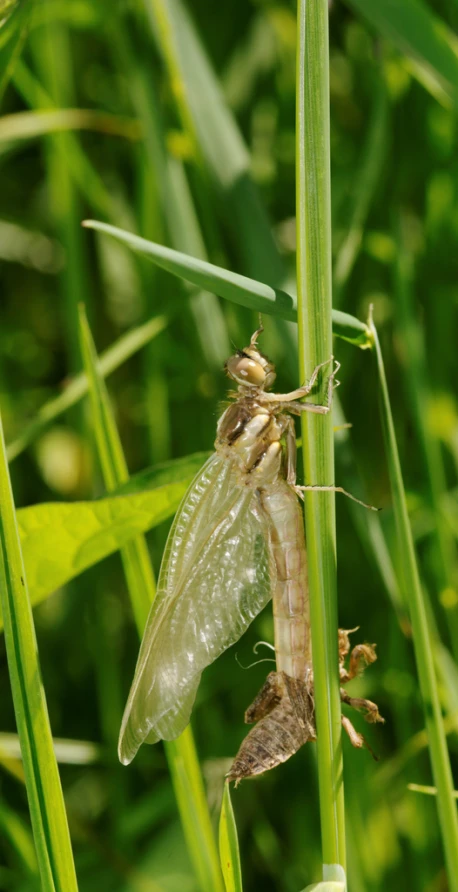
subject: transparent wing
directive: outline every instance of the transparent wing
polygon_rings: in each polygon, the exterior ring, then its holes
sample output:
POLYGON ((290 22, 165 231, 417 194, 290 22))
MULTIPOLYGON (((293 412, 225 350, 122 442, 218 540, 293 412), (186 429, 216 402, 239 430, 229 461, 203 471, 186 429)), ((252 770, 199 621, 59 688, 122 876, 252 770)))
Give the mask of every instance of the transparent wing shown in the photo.
POLYGON ((125 765, 131 761, 142 742, 153 743, 160 739, 172 740, 181 733, 189 721, 202 670, 238 639, 269 600, 275 581, 275 568, 272 556, 268 519, 259 507, 256 492, 239 485, 232 464, 215 454, 208 461, 189 489, 173 523, 163 558, 156 597, 148 618, 132 686, 124 714, 119 741, 119 757, 125 765))

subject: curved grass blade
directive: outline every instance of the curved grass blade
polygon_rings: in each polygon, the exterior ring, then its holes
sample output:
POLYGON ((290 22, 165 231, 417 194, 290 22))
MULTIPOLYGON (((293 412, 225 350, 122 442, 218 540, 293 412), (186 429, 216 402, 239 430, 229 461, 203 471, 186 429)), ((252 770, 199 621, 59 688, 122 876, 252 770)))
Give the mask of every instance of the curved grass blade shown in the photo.
MULTIPOLYGON (((44 430, 53 421, 83 398, 88 391, 88 380, 85 373, 81 373, 72 378, 61 394, 45 403, 40 409, 36 417, 15 440, 10 443, 7 448, 7 457, 10 462, 23 452, 44 430)), ((165 316, 158 316, 122 336, 100 356, 99 364, 100 372, 104 378, 109 375, 167 327, 168 321, 165 316)))
MULTIPOLYGON (((118 239, 165 270, 206 290, 214 292, 227 299, 260 312, 275 315, 291 321, 297 321, 296 299, 287 292, 183 253, 149 241, 119 228, 93 220, 85 220, 83 226, 108 234, 118 239)), ((340 311, 333 311, 333 330, 335 334, 361 347, 367 347, 371 344, 367 334, 367 326, 358 319, 340 311)))
POLYGON ((226 892, 243 892, 240 857, 236 823, 231 800, 229 783, 225 782, 220 816, 219 829, 219 846, 221 867, 226 888, 226 892))
POLYGON ((33 832, 42 887, 45 892, 76 892, 77 884, 62 790, 54 751, 45 695, 41 679, 38 652, 24 566, 4 445, 2 428, 0 423, 0 596, 5 625, 5 642, 18 731, 20 739, 33 832))
POLYGON ((25 111, 3 116, 0 120, 0 141, 12 141, 20 139, 31 139, 52 133, 68 130, 87 130, 124 137, 128 139, 137 140, 141 138, 141 128, 138 122, 132 119, 125 119, 109 114, 90 109, 66 108, 49 110, 25 111))
MULTIPOLYGON (((222 881, 214 837, 192 731, 190 724, 178 739, 172 742, 165 742, 165 749, 173 782, 182 825, 191 859, 202 888, 222 892, 222 881)), ((83 306, 80 306, 79 315, 81 350, 89 382, 96 440, 105 484, 110 491, 128 481, 129 474, 105 383, 98 369, 97 355, 83 306)), ((141 637, 156 592, 155 579, 146 542, 143 537, 138 537, 122 549, 121 554, 129 592, 138 630, 141 637)))
POLYGON ((375 325, 370 316, 369 323, 373 338, 379 379, 381 413, 385 439, 387 459, 393 497, 393 504, 406 600, 410 609, 415 654, 420 687, 425 713, 425 720, 429 741, 429 749, 434 780, 438 791, 438 806, 439 820, 444 848, 450 889, 454 892, 458 889, 458 816, 453 794, 453 781, 434 666, 433 652, 427 613, 420 580, 411 527, 408 514, 404 487, 382 354, 375 325))

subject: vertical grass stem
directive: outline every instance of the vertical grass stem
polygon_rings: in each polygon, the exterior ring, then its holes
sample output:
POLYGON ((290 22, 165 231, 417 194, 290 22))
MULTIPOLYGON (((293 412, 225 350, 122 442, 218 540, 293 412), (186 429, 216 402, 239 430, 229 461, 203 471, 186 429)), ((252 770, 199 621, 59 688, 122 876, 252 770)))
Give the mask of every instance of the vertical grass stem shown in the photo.
MULTIPOLYGON (((297 289, 300 377, 304 382, 316 365, 330 358, 332 351, 332 311, 329 92, 328 0, 298 0, 296 151, 297 289)), ((306 493, 305 507, 309 564, 309 575, 317 731, 317 746, 324 880, 341 880, 345 862, 344 806, 341 740, 341 723, 337 645, 336 554, 334 493, 306 493)), ((302 420, 305 483, 332 484, 334 480, 333 431, 331 418, 304 412, 302 420)))

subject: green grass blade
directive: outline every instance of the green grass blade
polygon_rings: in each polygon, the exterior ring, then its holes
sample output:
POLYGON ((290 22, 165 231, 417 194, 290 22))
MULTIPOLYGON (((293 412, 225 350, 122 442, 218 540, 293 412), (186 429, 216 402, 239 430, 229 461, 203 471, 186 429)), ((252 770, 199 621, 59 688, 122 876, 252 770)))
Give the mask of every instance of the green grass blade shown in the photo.
MULTIPOLYGON (((118 200, 105 185, 98 172, 82 149, 76 136, 70 132, 63 134, 67 150, 68 171, 73 180, 88 203, 90 207, 97 208, 97 212, 125 225, 126 216, 118 200)), ((34 76, 21 59, 16 66, 12 78, 15 86, 28 105, 35 109, 55 110, 59 108, 48 93, 34 76)))
MULTIPOLYGON (((163 15, 167 15, 167 22, 171 39, 176 47, 175 64, 172 68, 169 63, 169 79, 173 77, 176 87, 189 105, 185 113, 191 116, 198 138, 203 157, 224 198, 226 221, 231 230, 239 251, 242 267, 250 275, 257 278, 262 277, 270 284, 280 287, 285 280, 284 264, 274 240, 268 218, 250 176, 250 157, 237 123, 225 100, 218 80, 211 66, 196 29, 185 5, 178 0, 167 0, 161 3, 163 15)), ((155 0, 143 0, 150 11, 155 7, 155 0)), ((158 40, 160 50, 165 54, 163 44, 158 40)))
MULTIPOLYGON (((231 301, 257 311, 279 316, 290 321, 296 321, 296 299, 286 292, 188 255, 146 240, 111 225, 87 219, 83 225, 88 228, 103 232, 118 239, 162 268, 206 290, 214 292, 231 301)), ((359 320, 345 313, 334 311, 332 317, 334 333, 359 346, 366 347, 370 344, 367 334, 367 326, 359 320)))
MULTIPOLYGON (((164 743, 173 782, 183 829, 194 868, 203 889, 222 892, 222 883, 217 852, 197 756, 190 726, 188 726, 178 740, 164 743)), ((128 472, 104 380, 98 371, 97 356, 83 307, 80 307, 80 334, 83 359, 90 386, 90 394, 94 417, 94 427, 100 461, 106 486, 112 490, 128 480, 128 472)), ((152 601, 155 594, 155 581, 146 543, 143 537, 135 540, 121 551, 126 578, 139 634, 142 635, 152 601)))
MULTIPOLYGON (((7 457, 10 462, 23 452, 44 430, 51 423, 70 408, 79 402, 88 393, 88 380, 85 373, 80 373, 73 378, 61 394, 45 403, 38 412, 36 417, 15 440, 10 443, 7 448, 7 457)), ((158 316, 122 336, 100 356, 99 363, 100 374, 105 378, 164 330, 168 324, 168 320, 163 316, 158 316)))
MULTIPOLYGON (((102 747, 97 744, 90 741, 78 740, 72 740, 53 737, 53 747, 58 763, 77 765, 84 765, 93 764, 101 761, 103 753, 102 747)), ((7 758, 19 760, 21 759, 20 741, 18 735, 1 732, 0 735, 0 751, 2 759, 7 758)))
POLYGON ((382 355, 376 329, 371 318, 369 323, 373 336, 379 379, 382 417, 396 523, 399 552, 401 556, 405 597, 409 604, 413 635, 413 639, 419 682, 425 713, 425 720, 429 741, 429 749, 434 780, 438 793, 437 801, 441 832, 445 853, 450 889, 454 892, 458 889, 458 816, 453 794, 453 782, 435 672, 428 619, 423 596, 408 513, 401 469, 382 355))
POLYGON ((361 15, 379 34, 392 40, 399 50, 407 55, 412 63, 414 73, 426 88, 441 99, 458 107, 458 56, 456 36, 431 10, 423 0, 404 0, 397 2, 390 0, 346 0, 347 4, 361 15))
POLYGON ((423 460, 424 474, 430 511, 432 515, 432 536, 435 548, 435 574, 437 582, 439 600, 445 595, 445 604, 450 604, 450 608, 445 610, 455 657, 458 658, 458 630, 456 548, 452 532, 445 517, 442 505, 444 496, 447 490, 446 477, 440 442, 431 429, 428 420, 428 411, 433 399, 430 389, 423 334, 415 313, 414 297, 412 287, 414 272, 414 261, 408 242, 408 221, 401 217, 397 222, 395 234, 397 249, 394 269, 396 302, 396 316, 397 326, 405 348, 404 376, 410 408, 423 460))
POLYGON ((32 836, 29 828, 25 823, 20 816, 2 802, 0 805, 0 829, 3 839, 7 840, 9 844, 13 848, 25 867, 28 874, 38 878, 38 868, 36 854, 32 836))
MULTIPOLYGON (((79 352, 77 335, 78 305, 82 299, 89 300, 90 290, 87 269, 86 249, 79 224, 81 213, 79 199, 70 173, 68 160, 72 150, 71 134, 62 132, 49 135, 45 142, 45 155, 47 167, 47 199, 53 225, 65 251, 66 261, 59 274, 61 289, 61 316, 65 337, 65 343, 68 360, 67 366, 73 373, 79 368, 79 352)), ((73 105, 74 87, 74 75, 72 61, 72 46, 69 32, 64 24, 51 23, 44 29, 34 32, 32 43, 35 60, 55 104, 59 106, 73 105)))
POLYGON ((0 421, 0 594, 5 626, 5 642, 18 731, 20 739, 32 825, 43 892, 76 892, 77 884, 62 790, 54 752, 44 690, 41 679, 37 645, 27 587, 26 571, 24 567, 4 446, 2 426, 0 421))
POLYGON ((33 9, 33 0, 22 2, 18 6, 15 2, 10 18, 6 21, 0 9, 0 104, 8 82, 11 77, 14 66, 22 51, 27 37, 30 20, 30 15, 33 9))
MULTIPOLYGON (((329 93, 328 3, 322 0, 300 0, 298 7, 298 26, 296 100, 296 219, 299 361, 300 380, 307 380, 316 365, 329 359, 332 353, 332 306, 329 93)), ((338 874, 346 865, 341 720, 337 640, 335 496, 332 492, 306 493, 305 500, 315 700, 317 728, 317 748, 323 867, 336 872, 322 875, 325 880, 341 879, 338 874)), ((304 412, 301 417, 305 481, 312 483, 331 483, 334 479, 334 442, 332 418, 304 412)))
POLYGON ((70 130, 86 130, 124 137, 135 140, 141 138, 141 129, 138 123, 131 119, 123 119, 116 116, 90 109, 68 108, 63 109, 26 111, 3 116, 0 120, 0 141, 10 141, 36 138, 48 134, 70 130))
POLYGON ((226 888, 226 892, 242 892, 243 889, 237 829, 231 800, 229 783, 225 783, 224 787, 219 826, 219 845, 221 866, 226 888))

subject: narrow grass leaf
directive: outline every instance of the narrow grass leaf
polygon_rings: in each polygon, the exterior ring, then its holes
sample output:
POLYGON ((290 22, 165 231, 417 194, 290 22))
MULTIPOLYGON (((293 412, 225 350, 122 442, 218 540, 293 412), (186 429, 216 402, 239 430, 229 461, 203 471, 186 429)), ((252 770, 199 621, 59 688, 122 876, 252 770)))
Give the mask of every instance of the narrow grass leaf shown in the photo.
MULTIPOLYGON (((167 271, 206 290, 214 292, 227 299, 243 306, 292 321, 296 321, 296 299, 286 292, 188 255, 149 241, 113 226, 92 220, 88 220, 83 222, 84 226, 110 235, 120 240, 167 271)), ((366 347, 370 344, 367 334, 367 326, 359 320, 345 313, 333 311, 333 333, 359 346, 366 347)))
POLYGON ((229 783, 225 782, 220 816, 219 829, 219 845, 221 866, 226 889, 226 892, 242 892, 243 889, 237 829, 231 800, 229 783))
POLYGON ((457 38, 441 19, 437 17, 423 0, 403 0, 402 4, 394 0, 346 0, 347 4, 361 15, 379 34, 392 40, 399 50, 412 60, 414 72, 418 78, 434 95, 447 100, 458 107, 458 65, 457 38))
MULTIPOLYGON (((426 795, 433 796, 437 796, 437 788, 432 786, 415 784, 416 783, 410 783, 406 786, 410 791, 417 792, 426 795)), ((458 800, 458 791, 454 790, 454 797, 458 800)))
MULTIPOLYGON (((101 760, 102 753, 102 748, 96 744, 90 741, 72 740, 57 738, 53 738, 53 746, 57 761, 61 763, 79 765, 92 764, 101 760)), ((0 751, 2 758, 7 757, 14 759, 21 759, 21 754, 20 741, 18 735, 5 733, 0 733, 0 751)))
MULTIPOLYGON (((202 888, 222 892, 222 880, 213 832, 191 728, 189 725, 176 741, 165 742, 165 749, 173 782, 182 825, 191 859, 202 888)), ((80 334, 81 348, 86 372, 89 382, 94 421, 94 428, 101 467, 106 487, 111 490, 127 482, 129 475, 107 390, 104 380, 98 369, 98 359, 83 307, 80 306, 80 334)), ((138 630, 141 637, 155 593, 155 580, 145 538, 139 537, 122 548, 121 554, 130 597, 138 630)))
MULTIPOLYGON (((33 421, 25 428, 21 434, 7 446, 7 457, 10 462, 23 452, 45 429, 49 425, 70 408, 78 403, 88 393, 88 379, 85 373, 81 373, 72 378, 60 395, 48 401, 41 407, 33 421)), ((158 316, 122 336, 100 356, 99 363, 100 374, 104 377, 108 376, 165 329, 169 321, 163 316, 158 316)))
POLYGON ((13 498, 0 421, 0 595, 5 627, 5 642, 18 731, 20 739, 33 832, 43 892, 76 892, 77 885, 66 814, 56 759, 54 753, 45 695, 41 679, 37 644, 28 594, 26 573, 22 556, 13 498))
POLYGON ((453 781, 436 679, 428 618, 425 606, 407 508, 406 499, 382 354, 375 325, 370 317, 369 324, 373 337, 379 378, 380 404, 392 494, 405 597, 410 609, 415 655, 429 741, 429 749, 434 780, 438 791, 438 809, 441 832, 445 853, 450 889, 454 892, 458 889, 458 816, 453 794, 453 781))

